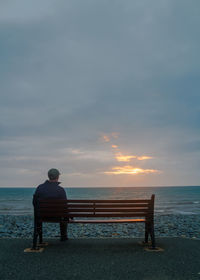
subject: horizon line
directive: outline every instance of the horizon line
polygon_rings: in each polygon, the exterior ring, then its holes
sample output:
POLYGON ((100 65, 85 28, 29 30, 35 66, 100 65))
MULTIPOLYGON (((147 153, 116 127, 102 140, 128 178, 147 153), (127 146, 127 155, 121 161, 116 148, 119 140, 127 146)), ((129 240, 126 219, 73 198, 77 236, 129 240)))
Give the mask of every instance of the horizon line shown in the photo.
MULTIPOLYGON (((185 187, 200 187, 200 185, 174 185, 166 186, 168 185, 163 185, 161 186, 92 186, 88 187, 82 186, 83 187, 79 186, 73 186, 65 187, 61 186, 65 189, 68 188, 72 189, 73 188, 83 188, 81 189, 86 188, 162 188, 185 187)), ((32 186, 14 186, 16 187, 12 186, 0 186, 0 189, 5 188, 37 188, 37 185, 36 187, 32 186)))

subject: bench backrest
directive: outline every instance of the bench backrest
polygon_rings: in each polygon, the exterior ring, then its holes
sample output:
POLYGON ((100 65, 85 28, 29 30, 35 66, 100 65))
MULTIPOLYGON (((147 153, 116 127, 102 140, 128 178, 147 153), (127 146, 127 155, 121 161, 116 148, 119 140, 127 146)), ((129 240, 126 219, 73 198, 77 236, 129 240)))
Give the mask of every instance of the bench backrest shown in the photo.
POLYGON ((145 217, 153 220, 154 208, 154 201, 155 195, 151 195, 151 199, 129 200, 94 200, 90 199, 84 200, 74 200, 70 199, 66 200, 59 199, 43 199, 39 201, 37 209, 37 215, 42 219, 48 218, 73 217, 83 217, 87 218, 89 217, 94 218, 99 217, 145 217))

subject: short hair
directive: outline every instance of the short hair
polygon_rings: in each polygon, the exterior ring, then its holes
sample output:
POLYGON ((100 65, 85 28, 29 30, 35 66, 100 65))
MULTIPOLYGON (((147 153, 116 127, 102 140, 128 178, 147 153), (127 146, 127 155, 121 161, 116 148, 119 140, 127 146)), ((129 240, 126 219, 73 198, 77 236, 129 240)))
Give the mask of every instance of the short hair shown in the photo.
POLYGON ((48 176, 50 180, 53 180, 58 179, 58 178, 60 174, 60 173, 57 169, 53 168, 48 171, 48 176))

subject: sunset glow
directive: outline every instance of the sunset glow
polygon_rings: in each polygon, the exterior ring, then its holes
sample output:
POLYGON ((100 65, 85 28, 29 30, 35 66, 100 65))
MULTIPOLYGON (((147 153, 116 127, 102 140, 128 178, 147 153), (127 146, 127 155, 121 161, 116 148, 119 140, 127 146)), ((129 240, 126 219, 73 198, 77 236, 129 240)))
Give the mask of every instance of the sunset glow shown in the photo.
POLYGON ((148 156, 140 156, 136 158, 139 160, 145 160, 152 159, 152 157, 148 156))
MULTIPOLYGON (((101 136, 101 140, 104 142, 111 142, 111 140, 116 139, 119 137, 119 133, 117 132, 110 132, 112 133, 104 134, 101 136)), ((115 145, 111 145, 113 146, 117 146, 112 148, 116 148, 119 146, 115 145)))
POLYGON ((113 150, 114 149, 117 149, 119 147, 116 145, 112 145, 113 150))
MULTIPOLYGON (((144 160, 152 159, 152 157, 148 156, 142 156, 128 155, 124 155, 120 153, 118 153, 115 155, 115 159, 120 162, 129 162, 133 159, 136 159, 141 161, 144 160)), ((114 144, 113 146, 115 146, 114 144)))
POLYGON ((160 171, 155 169, 150 169, 134 168, 133 166, 127 165, 129 166, 116 166, 112 168, 112 171, 107 171, 103 173, 108 174, 113 174, 117 175, 122 174, 128 174, 133 175, 142 174, 157 173, 160 171))
POLYGON ((128 156, 127 154, 127 156, 120 154, 116 154, 115 157, 117 160, 117 161, 122 162, 130 162, 131 160, 132 159, 137 157, 135 156, 130 155, 128 156))
POLYGON ((102 137, 104 142, 110 142, 110 138, 106 135, 102 135, 104 136, 102 137))

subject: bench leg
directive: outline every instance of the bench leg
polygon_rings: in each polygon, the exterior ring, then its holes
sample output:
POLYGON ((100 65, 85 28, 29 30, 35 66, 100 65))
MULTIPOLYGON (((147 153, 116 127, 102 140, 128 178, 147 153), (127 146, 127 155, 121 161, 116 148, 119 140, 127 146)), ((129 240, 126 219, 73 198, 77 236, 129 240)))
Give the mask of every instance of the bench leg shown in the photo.
POLYGON ((42 221, 38 228, 39 236, 39 243, 42 244, 43 242, 43 236, 42 225, 42 221))
POLYGON ((33 240, 33 244, 32 249, 35 250, 37 249, 37 241, 38 235, 37 224, 35 221, 34 225, 34 229, 33 240))
POLYGON ((155 249, 156 245, 155 244, 155 238, 154 229, 154 225, 153 222, 150 226, 150 233, 152 244, 152 249, 155 249))
POLYGON ((68 224, 67 221, 64 221, 60 222, 60 227, 61 241, 64 241, 68 239, 67 234, 67 228, 68 224))
POLYGON ((148 223, 145 223, 145 239, 144 243, 148 243, 149 230, 149 226, 148 223))

